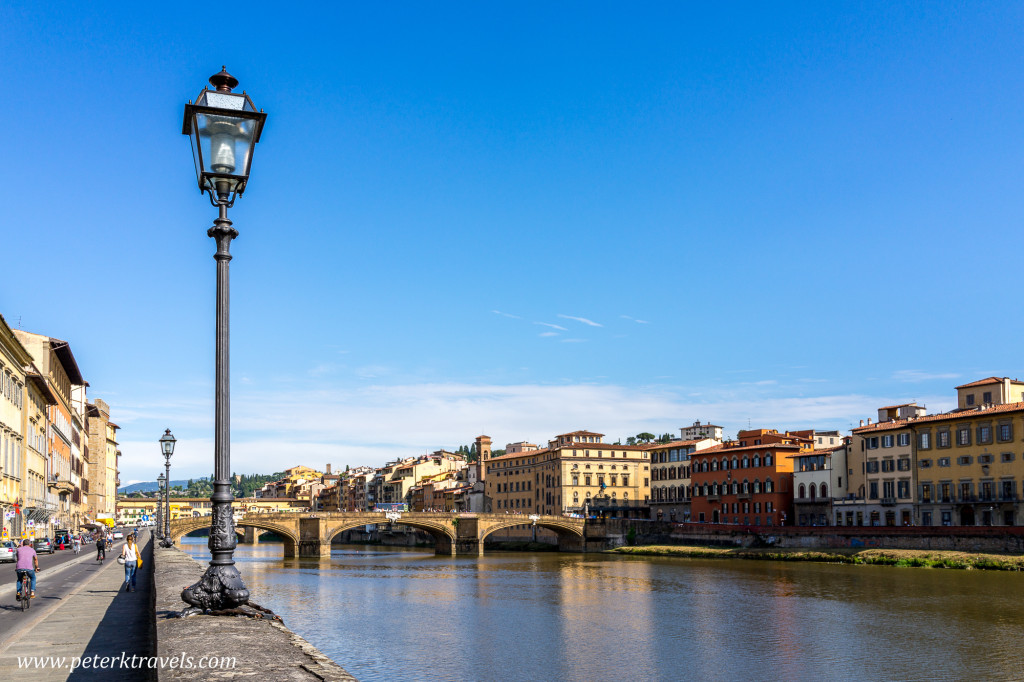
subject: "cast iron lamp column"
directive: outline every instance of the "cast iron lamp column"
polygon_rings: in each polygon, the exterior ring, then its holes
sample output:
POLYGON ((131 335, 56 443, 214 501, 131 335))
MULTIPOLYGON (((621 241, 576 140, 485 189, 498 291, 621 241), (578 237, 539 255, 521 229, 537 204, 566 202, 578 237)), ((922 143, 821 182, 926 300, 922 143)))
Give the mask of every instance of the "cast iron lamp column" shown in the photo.
POLYGON ((227 210, 244 191, 247 182, 254 146, 259 140, 266 114, 257 111, 247 93, 238 94, 231 91, 239 82, 225 70, 208 79, 214 90, 204 88, 195 103, 186 105, 182 133, 190 136, 200 191, 209 193, 211 202, 220 212, 207 234, 216 240, 216 280, 215 459, 211 525, 208 545, 212 556, 209 567, 200 581, 182 591, 182 600, 191 605, 179 614, 185 616, 205 612, 238 609, 248 603, 249 593, 232 559, 237 540, 234 526, 230 480, 229 292, 230 241, 238 235, 227 215, 227 210))
POLYGON ((169 429, 166 429, 164 434, 160 439, 161 451, 165 458, 165 463, 167 487, 167 491, 165 497, 165 511, 163 521, 163 541, 160 543, 162 547, 173 547, 173 542, 169 533, 170 510, 169 499, 170 495, 171 481, 169 473, 170 459, 173 453, 176 440, 171 433, 169 429))
POLYGON ((162 472, 157 478, 158 487, 157 496, 156 525, 155 532, 156 536, 162 538, 163 536, 163 508, 164 482, 165 478, 162 472))

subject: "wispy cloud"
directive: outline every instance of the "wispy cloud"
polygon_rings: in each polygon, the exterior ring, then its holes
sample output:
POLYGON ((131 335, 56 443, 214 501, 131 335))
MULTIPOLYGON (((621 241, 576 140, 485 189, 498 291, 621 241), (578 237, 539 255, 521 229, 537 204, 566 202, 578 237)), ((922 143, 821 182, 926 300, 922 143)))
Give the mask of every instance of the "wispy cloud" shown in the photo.
POLYGON ((534 322, 535 325, 539 325, 548 327, 562 331, 569 331, 565 327, 558 325, 550 323, 542 322, 534 322))
POLYGON ((935 380, 944 380, 960 378, 960 375, 955 373, 932 373, 921 370, 909 369, 895 371, 892 376, 892 379, 897 381, 913 383, 935 380))
POLYGON ((561 339, 562 344, 563 343, 583 343, 587 341, 585 339, 575 338, 567 338, 565 339, 561 339))
MULTIPOLYGON (((699 419, 723 425, 729 437, 748 424, 770 428, 848 428, 860 419, 874 415, 879 405, 890 404, 893 398, 853 394, 810 397, 778 397, 779 387, 734 384, 726 387, 692 387, 675 390, 659 386, 632 388, 606 384, 560 385, 477 385, 461 383, 433 383, 386 385, 378 383, 305 390, 285 390, 258 382, 233 392, 232 469, 239 472, 272 472, 297 463, 320 467, 327 463, 378 466, 391 459, 443 447, 454 448, 485 432, 498 443, 526 440, 543 443, 554 434, 584 428, 609 434, 664 433, 699 419)), ((152 480, 160 470, 152 456, 159 433, 170 425, 178 439, 174 464, 181 478, 209 475, 213 467, 213 423, 211 400, 175 401, 138 410, 132 433, 152 432, 153 438, 122 441, 122 480, 152 480)), ((113 404, 114 412, 127 418, 129 409, 113 404)), ((939 397, 928 404, 933 412, 942 407, 939 397)))
POLYGON ((593 321, 586 318, 567 315, 559 314, 556 316, 563 319, 567 319, 579 322, 586 325, 596 327, 602 327, 603 325, 599 323, 593 321))
POLYGON ((541 337, 548 337, 559 336, 559 332, 542 332, 538 335, 541 337))
POLYGON ((491 312, 498 315, 509 318, 516 319, 522 319, 521 317, 513 314, 507 313, 497 310, 492 310, 491 312))
POLYGON ((649 322, 645 320, 636 319, 631 317, 627 315, 620 315, 620 318, 628 320, 640 324, 649 324, 649 322))

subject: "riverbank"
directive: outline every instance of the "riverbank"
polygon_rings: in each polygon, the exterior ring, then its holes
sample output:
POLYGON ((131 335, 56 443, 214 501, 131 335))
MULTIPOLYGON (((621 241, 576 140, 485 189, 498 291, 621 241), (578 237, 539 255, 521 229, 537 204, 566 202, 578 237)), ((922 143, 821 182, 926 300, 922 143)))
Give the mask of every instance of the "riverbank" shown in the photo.
POLYGON ((663 545, 617 547, 606 553, 640 556, 664 556, 669 557, 765 560, 895 566, 903 567, 942 568, 976 570, 1024 571, 1024 555, 977 553, 935 550, 879 549, 844 549, 810 550, 794 548, 735 548, 693 545, 673 546, 663 545))

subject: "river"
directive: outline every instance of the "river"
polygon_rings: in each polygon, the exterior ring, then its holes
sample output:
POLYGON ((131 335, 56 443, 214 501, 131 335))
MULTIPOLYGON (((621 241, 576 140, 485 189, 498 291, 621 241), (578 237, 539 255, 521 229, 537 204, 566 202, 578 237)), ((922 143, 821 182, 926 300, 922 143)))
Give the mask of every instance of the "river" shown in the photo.
MULTIPOLYGON (((495 553, 482 557, 439 557, 424 549, 335 546, 330 560, 284 559, 281 544, 239 545, 234 556, 255 601, 282 615, 286 624, 363 682, 378 680, 765 680, 869 679, 874 680, 1018 680, 1024 678, 1020 649, 1024 636, 1024 575, 1014 573, 734 560, 705 560, 552 553, 495 553)), ((183 548, 205 564, 209 557, 205 538, 185 538, 183 548)))

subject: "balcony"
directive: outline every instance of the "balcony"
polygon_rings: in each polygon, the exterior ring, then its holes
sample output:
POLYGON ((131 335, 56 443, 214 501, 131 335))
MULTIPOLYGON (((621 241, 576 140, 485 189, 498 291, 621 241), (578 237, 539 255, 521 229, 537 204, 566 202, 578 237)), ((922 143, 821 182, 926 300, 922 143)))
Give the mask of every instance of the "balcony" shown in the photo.
POLYGON ((736 497, 740 500, 750 500, 751 498, 751 493, 749 492, 739 492, 736 497))
POLYGON ((720 495, 718 494, 709 494, 706 498, 708 502, 719 502, 720 500, 720 495))

